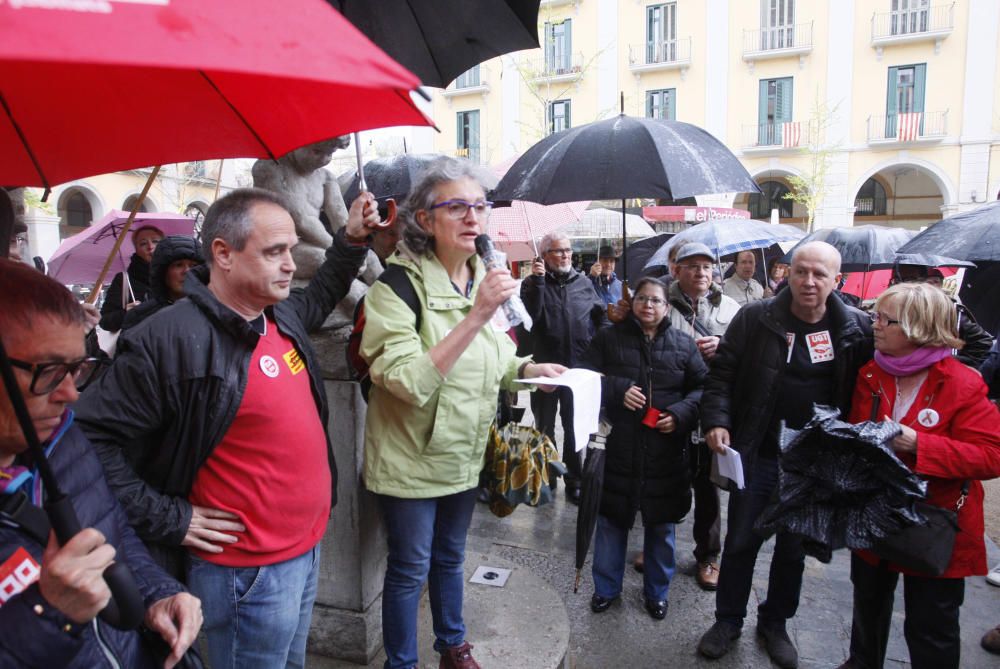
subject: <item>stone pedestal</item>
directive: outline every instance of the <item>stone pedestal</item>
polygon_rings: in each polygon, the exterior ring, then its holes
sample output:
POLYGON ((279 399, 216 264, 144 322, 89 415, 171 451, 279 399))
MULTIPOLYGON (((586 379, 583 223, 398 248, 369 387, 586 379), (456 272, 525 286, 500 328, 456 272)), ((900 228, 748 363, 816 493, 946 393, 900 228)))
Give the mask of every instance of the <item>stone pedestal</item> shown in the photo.
POLYGON ((368 664, 381 648, 381 593, 387 553, 385 535, 374 496, 364 490, 361 483, 366 407, 357 383, 347 380, 345 349, 350 327, 325 330, 312 341, 322 364, 330 410, 329 432, 338 468, 337 504, 322 544, 322 559, 317 596, 309 639, 309 653, 361 664, 368 664))
POLYGON ((30 262, 32 256, 40 256, 47 261, 53 253, 57 250, 60 243, 60 218, 56 216, 50 216, 36 209, 32 209, 24 216, 24 222, 27 226, 27 231, 31 256, 24 259, 30 262))

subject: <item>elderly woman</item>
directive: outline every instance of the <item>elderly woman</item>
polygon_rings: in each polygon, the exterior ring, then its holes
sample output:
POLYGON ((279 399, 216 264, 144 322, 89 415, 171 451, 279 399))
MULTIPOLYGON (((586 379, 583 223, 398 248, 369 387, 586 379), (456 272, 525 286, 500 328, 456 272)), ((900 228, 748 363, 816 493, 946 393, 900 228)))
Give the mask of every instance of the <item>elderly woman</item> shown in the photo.
POLYGON ((639 280, 632 302, 631 312, 624 321, 597 332, 586 355, 584 366, 602 373, 602 403, 613 428, 607 440, 603 487, 597 525, 592 573, 596 587, 590 606, 596 614, 605 611, 621 594, 628 534, 637 512, 641 512, 644 529, 644 606, 653 619, 661 620, 666 616, 669 584, 675 569, 675 524, 681 521, 692 505, 687 449, 689 433, 698 420, 698 407, 707 370, 692 336, 670 325, 666 284, 649 277, 639 280))
POLYGON ((151 260, 157 244, 163 239, 164 234, 160 229, 150 225, 143 225, 132 232, 131 239, 135 249, 126 272, 116 274, 108 288, 101 311, 100 327, 115 333, 121 329, 126 312, 146 298, 149 290, 151 260), (128 283, 127 287, 123 278, 127 273, 128 283))
POLYGON ((864 551, 852 554, 851 578, 854 585, 854 612, 850 657, 843 667, 881 667, 885 657, 895 589, 900 573, 904 578, 905 619, 904 632, 913 668, 945 669, 960 666, 959 608, 964 598, 964 577, 988 572, 984 542, 983 489, 979 481, 1000 476, 1000 412, 987 399, 987 390, 980 375, 954 358, 951 350, 962 345, 956 334, 956 310, 949 299, 941 290, 925 284, 900 284, 887 289, 876 302, 873 313, 876 358, 860 369, 852 405, 851 420, 858 423, 874 416, 898 423, 903 432, 891 443, 900 459, 928 482, 927 502, 957 511, 959 528, 949 566, 940 577, 910 572, 864 551))
POLYGON ((471 669, 479 666, 472 657, 462 616, 464 550, 489 431, 495 415, 499 388, 515 389, 517 377, 560 374, 565 368, 518 358, 497 308, 517 291, 517 283, 506 269, 487 270, 475 253, 474 239, 484 231, 491 206, 479 181, 479 169, 466 161, 443 159, 429 166, 401 209, 402 240, 385 271, 404 270, 419 300, 421 312, 418 331, 414 312, 386 281, 375 282, 366 297, 366 321, 360 353, 369 362, 372 385, 366 426, 364 479, 368 489, 377 495, 387 531, 389 555, 382 600, 383 632, 387 669, 417 667, 417 611, 423 583, 428 578, 436 650, 441 654, 441 667, 471 669))

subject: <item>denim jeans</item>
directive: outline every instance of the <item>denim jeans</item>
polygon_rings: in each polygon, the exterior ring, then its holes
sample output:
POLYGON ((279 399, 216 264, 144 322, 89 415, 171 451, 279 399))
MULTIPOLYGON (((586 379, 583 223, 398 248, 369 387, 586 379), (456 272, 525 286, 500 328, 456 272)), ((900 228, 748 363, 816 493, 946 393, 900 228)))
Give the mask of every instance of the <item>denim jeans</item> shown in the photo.
POLYGON ((318 544, 301 556, 279 563, 258 567, 229 567, 216 565, 192 556, 188 574, 188 584, 192 593, 201 599, 211 669, 241 669, 247 667, 266 669, 298 668, 305 666, 306 644, 316 592, 321 548, 318 544))
MULTIPOLYGON (((771 500, 778 483, 778 461, 760 459, 749 474, 746 489, 730 491, 726 535, 723 550, 716 599, 716 619, 737 626, 742 626, 752 585, 755 562, 765 538, 754 530, 754 523, 771 500)), ((758 609, 758 624, 782 625, 795 614, 800 596, 805 556, 800 536, 778 531, 770 566, 767 597, 758 609)))
POLYGON ((387 657, 384 669, 409 669, 418 665, 417 624, 418 607, 424 581, 429 580, 429 595, 435 638, 434 648, 439 652, 463 644, 466 631, 462 614, 464 575, 463 569, 466 540, 478 490, 474 488, 467 491, 441 497, 424 499, 406 499, 383 495, 378 496, 387 534, 388 556, 382 601, 383 640, 387 657))
MULTIPOLYGON (((602 515, 598 515, 592 570, 596 595, 610 599, 619 595, 622 589, 629 531, 615 525, 602 515)), ((643 593, 646 598, 655 601, 667 601, 669 585, 675 571, 675 523, 667 523, 644 527, 644 555, 645 563, 643 575, 644 586, 643 593)))

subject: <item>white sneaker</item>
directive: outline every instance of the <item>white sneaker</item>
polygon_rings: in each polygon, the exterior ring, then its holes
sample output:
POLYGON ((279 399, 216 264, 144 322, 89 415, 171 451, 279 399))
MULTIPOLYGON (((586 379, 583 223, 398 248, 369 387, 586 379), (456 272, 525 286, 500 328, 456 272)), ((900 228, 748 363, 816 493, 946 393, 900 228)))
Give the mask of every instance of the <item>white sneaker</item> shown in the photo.
POLYGON ((1000 564, 999 564, 991 570, 985 578, 987 582, 992 585, 1000 587, 1000 564))

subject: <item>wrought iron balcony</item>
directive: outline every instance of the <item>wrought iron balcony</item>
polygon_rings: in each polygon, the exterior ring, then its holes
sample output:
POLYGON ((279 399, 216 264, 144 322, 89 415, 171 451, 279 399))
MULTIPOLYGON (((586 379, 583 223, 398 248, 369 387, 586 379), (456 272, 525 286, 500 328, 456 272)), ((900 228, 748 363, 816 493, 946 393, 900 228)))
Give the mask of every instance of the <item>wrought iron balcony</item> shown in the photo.
POLYGON ((640 72, 688 68, 691 62, 691 37, 657 42, 648 42, 641 44, 633 44, 629 46, 629 69, 636 73, 640 72))
POLYGON ((947 135, 948 110, 931 112, 912 112, 887 115, 874 115, 869 117, 867 123, 867 143, 902 143, 928 141, 939 141, 947 135))
POLYGON ((930 41, 935 42, 935 52, 939 51, 940 43, 954 30, 954 2, 950 5, 939 5, 920 8, 910 8, 884 13, 874 13, 871 20, 871 41, 881 57, 882 48, 894 44, 930 41))
POLYGON ((743 59, 750 62, 759 60, 792 56, 802 57, 813 50, 813 24, 811 23, 792 24, 755 30, 744 30, 743 59))

